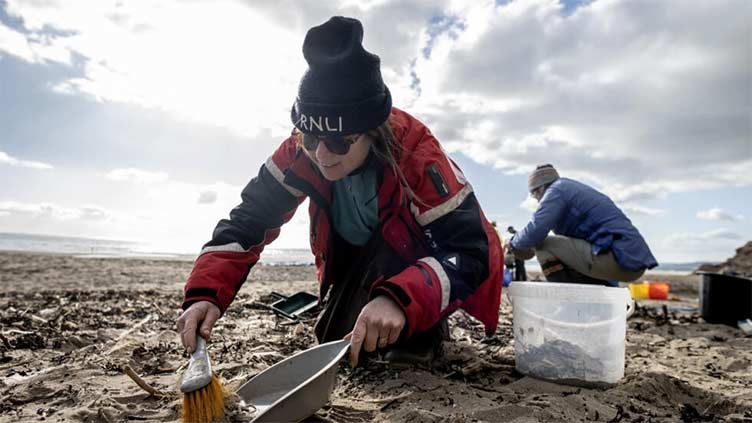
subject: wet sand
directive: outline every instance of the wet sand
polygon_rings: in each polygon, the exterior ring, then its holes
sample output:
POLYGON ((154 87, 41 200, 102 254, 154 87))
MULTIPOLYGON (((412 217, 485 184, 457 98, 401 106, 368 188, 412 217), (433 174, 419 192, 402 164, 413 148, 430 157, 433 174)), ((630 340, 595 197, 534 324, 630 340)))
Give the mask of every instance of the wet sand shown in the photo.
MULTIPOLYGON (((660 422, 699 421, 752 421, 752 339, 737 328, 704 323, 697 312, 697 276, 647 275, 646 280, 670 280, 673 301, 639 301, 636 313, 628 322, 625 378, 611 388, 589 389, 547 383, 515 372, 511 306, 504 295, 496 343, 483 344, 481 325, 459 311, 450 318, 453 340, 447 344, 431 369, 392 370, 376 360, 354 370, 342 364, 331 403, 312 416, 311 421, 360 422, 374 421, 449 422, 647 421, 660 422)), ((173 325, 179 311, 183 283, 191 268, 191 262, 136 259, 77 258, 72 256, 0 252, 0 421, 179 422, 181 401, 177 391, 178 379, 186 360, 173 325), (127 365, 163 396, 150 395, 122 372, 127 365)), ((266 306, 274 300, 270 293, 317 292, 314 268, 257 266, 230 309, 217 325, 209 347, 217 371, 230 391, 262 370, 292 354, 314 345, 311 315, 298 324, 271 314, 266 306)), ((229 397, 226 422, 248 421, 254 415, 229 397)))

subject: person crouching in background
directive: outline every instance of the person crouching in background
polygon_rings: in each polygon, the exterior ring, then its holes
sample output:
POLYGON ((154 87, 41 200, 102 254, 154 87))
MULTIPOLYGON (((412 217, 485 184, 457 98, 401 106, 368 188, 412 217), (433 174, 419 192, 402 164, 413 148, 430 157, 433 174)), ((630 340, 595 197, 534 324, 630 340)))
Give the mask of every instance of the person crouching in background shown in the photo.
POLYGON ((612 285, 612 281, 633 281, 641 277, 646 270, 655 267, 657 263, 646 242, 629 219, 608 196, 585 184, 569 178, 562 178, 551 164, 539 165, 528 177, 529 194, 538 201, 539 205, 531 219, 523 229, 505 242, 505 251, 525 261, 536 256, 547 281, 569 282, 612 285), (549 231, 553 231, 554 235, 549 235, 549 231))

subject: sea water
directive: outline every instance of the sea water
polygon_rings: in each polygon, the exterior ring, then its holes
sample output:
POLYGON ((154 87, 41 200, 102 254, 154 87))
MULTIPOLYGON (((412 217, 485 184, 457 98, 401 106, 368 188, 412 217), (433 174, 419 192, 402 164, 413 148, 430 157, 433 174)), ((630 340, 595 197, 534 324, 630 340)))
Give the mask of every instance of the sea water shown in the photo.
MULTIPOLYGON (((88 258, 156 258, 193 261, 202 246, 196 245, 196 253, 177 250, 144 242, 87 238, 15 233, 0 233, 0 251, 65 254, 88 258)), ((304 266, 313 264, 313 256, 308 249, 278 249, 266 247, 263 252, 260 259, 260 263, 268 265, 281 265, 304 266)))

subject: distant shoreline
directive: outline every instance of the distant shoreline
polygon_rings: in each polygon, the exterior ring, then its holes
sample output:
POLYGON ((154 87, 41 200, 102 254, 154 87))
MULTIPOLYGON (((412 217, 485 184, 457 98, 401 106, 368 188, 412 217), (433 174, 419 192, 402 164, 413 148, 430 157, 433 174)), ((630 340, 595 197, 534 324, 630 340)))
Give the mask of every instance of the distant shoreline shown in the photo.
MULTIPOLYGON (((140 254, 136 253, 126 254, 86 254, 62 252, 36 251, 5 249, 0 249, 0 254, 20 254, 37 255, 62 256, 86 259, 140 260, 155 261, 169 261, 194 262, 198 255, 161 253, 149 254, 140 254)), ((674 276, 691 276, 695 271, 675 270, 665 270, 658 268, 646 272, 642 279, 649 279, 653 276, 661 275, 674 276)), ((265 261, 263 253, 258 264, 266 266, 314 266, 314 262, 308 263, 277 261, 265 261)), ((526 266, 526 269, 529 274, 535 274, 540 273, 536 266, 526 266)))
MULTIPOLYGON (((89 238, 0 232, 0 251, 22 253, 37 253, 60 254, 79 258, 160 260, 193 262, 199 255, 200 245, 187 249, 167 245, 144 242, 89 238)), ((314 258, 309 249, 283 248, 270 247, 265 248, 261 256, 261 263, 268 265, 308 266, 314 264, 314 258)))
MULTIPOLYGON (((0 232, 0 251, 8 252, 43 253, 60 254, 83 258, 95 258, 106 259, 111 258, 180 261, 194 262, 199 252, 198 247, 191 251, 176 250, 145 242, 98 238, 75 237, 7 232, 0 232)), ((309 249, 305 248, 280 248, 270 245, 265 248, 261 256, 261 263, 268 265, 310 266, 314 264, 314 258, 309 249)), ((672 262, 662 263, 650 272, 674 275, 690 275, 703 264, 718 264, 714 262, 694 262, 672 262)), ((525 266, 528 272, 535 272, 539 270, 538 262, 534 259, 527 262, 525 266)))
POLYGON ((195 260, 196 255, 162 253, 146 253, 142 254, 134 253, 119 254, 115 253, 94 253, 90 254, 70 252, 48 251, 33 251, 21 249, 0 249, 0 254, 19 254, 40 255, 63 256, 79 258, 104 259, 142 259, 165 260, 191 261, 195 260))
MULTIPOLYGON (((81 259, 125 260, 162 261, 192 262, 196 260, 197 255, 163 253, 147 254, 149 253, 141 254, 136 253, 128 254, 86 254, 65 252, 43 251, 14 250, 12 249, 0 249, 0 254, 37 255, 63 257, 69 257, 81 259)), ((287 261, 265 261, 262 252, 262 256, 257 265, 277 267, 280 266, 304 267, 309 266, 314 266, 313 262, 307 263, 287 261)))

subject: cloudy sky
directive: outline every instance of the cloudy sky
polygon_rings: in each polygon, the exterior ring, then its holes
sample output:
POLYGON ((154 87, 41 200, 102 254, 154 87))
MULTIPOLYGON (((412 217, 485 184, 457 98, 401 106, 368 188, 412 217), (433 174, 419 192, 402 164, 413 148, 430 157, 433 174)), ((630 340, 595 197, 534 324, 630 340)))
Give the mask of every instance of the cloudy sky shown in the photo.
MULTIPOLYGON (((215 223, 238 202, 241 189, 290 130, 289 110, 305 65, 300 49, 306 30, 333 15, 357 16, 364 24, 366 48, 382 57, 382 72, 397 105, 427 123, 467 174, 488 216, 506 225, 524 226, 534 206, 526 194, 526 174, 538 163, 553 162, 561 174, 581 180, 610 195, 643 233, 660 262, 724 260, 752 236, 752 1, 614 0, 421 1, 373 0, 310 1, 278 0, 30 1, 0 0, 0 232, 20 232, 144 241, 161 250, 195 253, 209 237, 215 223)), ((286 248, 307 247, 307 214, 302 207, 273 246, 286 248)))

